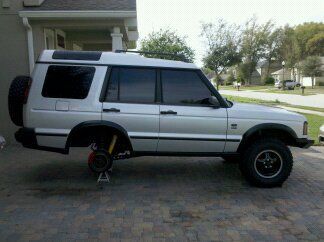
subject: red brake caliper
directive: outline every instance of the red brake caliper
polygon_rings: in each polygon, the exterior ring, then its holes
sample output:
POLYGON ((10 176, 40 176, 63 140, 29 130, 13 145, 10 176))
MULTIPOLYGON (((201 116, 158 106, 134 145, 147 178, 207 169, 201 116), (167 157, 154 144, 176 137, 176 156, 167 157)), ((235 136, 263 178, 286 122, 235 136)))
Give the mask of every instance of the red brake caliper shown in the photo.
POLYGON ((88 158, 88 164, 89 164, 93 163, 95 156, 95 152, 93 152, 95 151, 91 152, 88 158))

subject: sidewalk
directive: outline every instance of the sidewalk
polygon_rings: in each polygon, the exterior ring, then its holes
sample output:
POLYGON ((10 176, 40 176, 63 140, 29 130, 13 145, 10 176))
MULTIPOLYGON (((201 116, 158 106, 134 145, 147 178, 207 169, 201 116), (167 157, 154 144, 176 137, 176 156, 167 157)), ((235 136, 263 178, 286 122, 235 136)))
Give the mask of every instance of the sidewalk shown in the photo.
POLYGON ((244 91, 220 90, 221 95, 222 94, 235 96, 244 97, 258 99, 270 101, 274 101, 278 100, 278 101, 287 103, 293 105, 307 106, 310 107, 324 108, 324 94, 320 94, 307 96, 304 96, 292 94, 283 94, 269 93, 253 91, 244 91))

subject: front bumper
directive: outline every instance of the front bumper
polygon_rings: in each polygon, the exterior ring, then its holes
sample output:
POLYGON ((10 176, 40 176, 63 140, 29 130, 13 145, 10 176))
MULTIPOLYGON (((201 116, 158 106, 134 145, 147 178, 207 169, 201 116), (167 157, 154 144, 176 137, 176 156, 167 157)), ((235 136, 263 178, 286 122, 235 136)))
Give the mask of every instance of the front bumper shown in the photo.
POLYGON ((314 144, 314 140, 310 140, 306 138, 299 138, 297 139, 296 140, 296 146, 300 148, 304 148, 306 149, 313 145, 314 144))
POLYGON ((319 142, 322 144, 324 144, 324 126, 323 124, 320 128, 319 138, 319 142))
POLYGON ((32 128, 20 128, 15 134, 15 138, 17 142, 21 143, 23 146, 27 148, 41 150, 53 152, 64 154, 68 154, 69 152, 68 148, 64 149, 49 147, 47 147, 38 145, 35 130, 32 128))

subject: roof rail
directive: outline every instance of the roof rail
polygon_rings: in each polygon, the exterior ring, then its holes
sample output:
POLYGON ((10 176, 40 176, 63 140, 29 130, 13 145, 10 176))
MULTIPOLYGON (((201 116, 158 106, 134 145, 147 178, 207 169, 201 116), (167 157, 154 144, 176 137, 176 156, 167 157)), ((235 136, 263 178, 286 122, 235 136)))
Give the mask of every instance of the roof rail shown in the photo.
POLYGON ((134 53, 150 55, 161 55, 173 57, 177 57, 181 59, 183 61, 188 63, 190 62, 183 54, 167 53, 159 52, 143 51, 124 50, 115 50, 115 53, 134 53))

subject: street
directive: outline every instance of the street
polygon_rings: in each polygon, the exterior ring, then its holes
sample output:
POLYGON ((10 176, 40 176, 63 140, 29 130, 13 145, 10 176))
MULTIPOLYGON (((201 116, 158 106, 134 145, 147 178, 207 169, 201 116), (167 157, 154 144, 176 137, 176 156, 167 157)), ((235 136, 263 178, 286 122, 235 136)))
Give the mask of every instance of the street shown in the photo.
POLYGON ((278 100, 278 101, 287 103, 293 105, 306 106, 311 107, 324 108, 324 94, 320 94, 305 96, 298 95, 292 94, 281 94, 271 93, 252 91, 247 90, 247 91, 225 90, 220 90, 220 93, 224 95, 231 95, 235 96, 251 98, 271 101, 275 101, 278 100))

